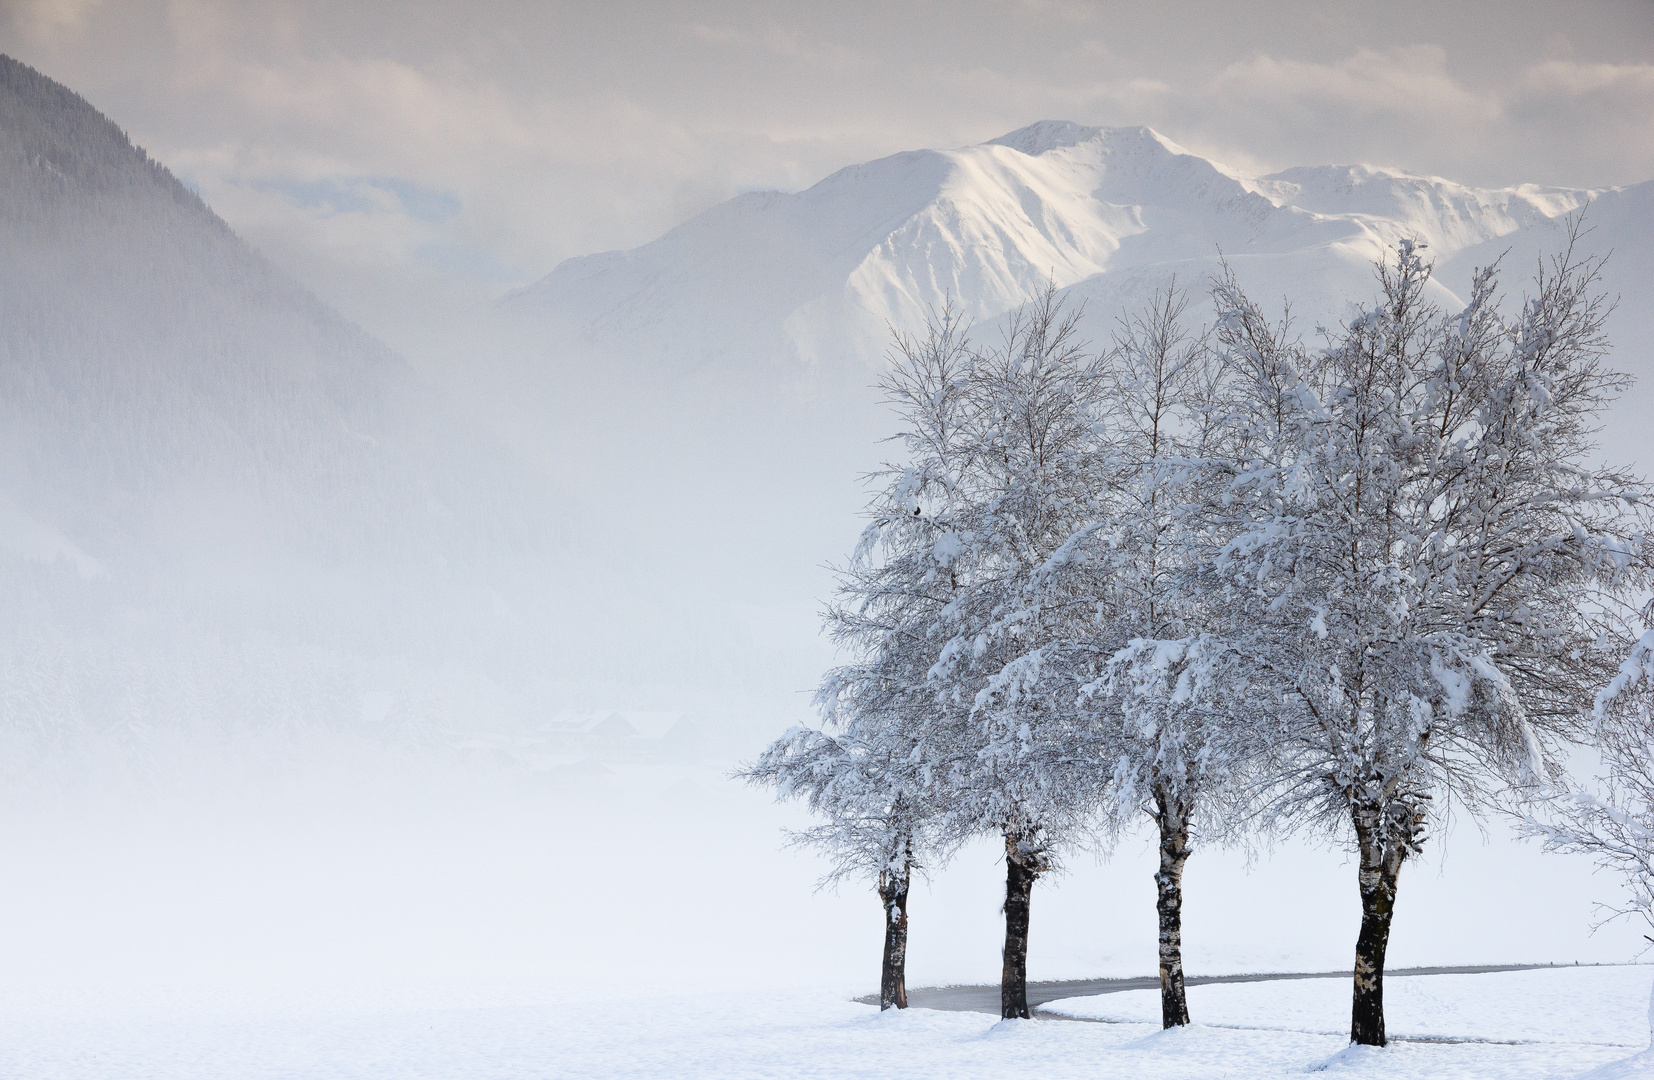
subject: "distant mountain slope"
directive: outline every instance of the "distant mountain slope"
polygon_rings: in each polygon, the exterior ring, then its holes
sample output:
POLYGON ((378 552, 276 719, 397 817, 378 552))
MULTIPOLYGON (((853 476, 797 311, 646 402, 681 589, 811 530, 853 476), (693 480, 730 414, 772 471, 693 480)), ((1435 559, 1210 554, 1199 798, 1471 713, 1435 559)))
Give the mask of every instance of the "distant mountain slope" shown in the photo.
POLYGON ((1374 289, 1372 263, 1405 236, 1423 241, 1437 266, 1436 298, 1457 305, 1476 266, 1506 256, 1504 280, 1518 294, 1542 253, 1555 254, 1565 242, 1565 220, 1585 209, 1588 253, 1613 252, 1603 285, 1626 300, 1609 322, 1618 364, 1643 378, 1611 419, 1605 439, 1612 453, 1654 466, 1654 436, 1633 416, 1654 406, 1654 224, 1654 182, 1608 191, 1541 187, 1471 188, 1449 180, 1370 166, 1312 166, 1255 177, 1193 154, 1150 128, 1103 128, 1046 120, 974 147, 910 152, 843 169, 801 193, 749 193, 713 208, 638 249, 569 259, 539 281, 506 297, 502 307, 524 325, 539 326, 551 351, 582 350, 607 365, 697 382, 768 380, 844 391, 869 384, 887 349, 890 327, 913 332, 947 298, 991 334, 993 321, 1051 281, 1088 311, 1087 334, 1105 341, 1117 312, 1138 306, 1175 275, 1197 300, 1192 318, 1203 318, 1205 281, 1226 261, 1256 298, 1274 308, 1288 297, 1304 331, 1335 320, 1374 289))
POLYGON ((80 98, 15 61, 0 59, 0 333, 0 408, 6 409, 4 484, 13 501, 72 535, 107 566, 136 552, 134 529, 157 544, 173 543, 177 500, 223 499, 227 527, 243 512, 234 504, 257 490, 257 529, 273 528, 280 546, 325 547, 305 509, 319 489, 337 503, 383 484, 384 461, 373 446, 385 433, 384 406, 408 374, 389 351, 333 313, 246 247, 200 200, 80 98))
POLYGON ((410 679, 449 664, 481 681, 515 636, 496 614, 499 581, 524 581, 523 566, 557 557, 558 500, 550 484, 452 411, 384 346, 331 310, 249 248, 189 190, 83 99, 19 62, 0 56, 0 712, 7 721, 101 724, 123 715, 145 725, 229 717, 256 724, 280 715, 352 719, 357 693, 396 688, 405 703, 410 679))
POLYGON ((1061 288, 1091 281, 1093 294, 1137 294, 1126 282, 1210 268, 1221 253, 1268 290, 1293 278, 1333 300, 1366 290, 1372 257, 1404 235, 1427 241, 1438 258, 1551 222, 1589 202, 1594 192, 1533 187, 1480 191, 1439 179, 1365 167, 1313 167, 1253 178, 1197 156, 1148 128, 1097 128, 1047 120, 975 147, 906 153, 841 170, 803 193, 749 193, 714 208, 639 249, 567 260, 543 280, 507 298, 509 309, 551 318, 590 342, 687 364, 786 358, 866 369, 883 349, 886 323, 910 329, 948 295, 979 320, 1006 311, 1051 279, 1061 288))

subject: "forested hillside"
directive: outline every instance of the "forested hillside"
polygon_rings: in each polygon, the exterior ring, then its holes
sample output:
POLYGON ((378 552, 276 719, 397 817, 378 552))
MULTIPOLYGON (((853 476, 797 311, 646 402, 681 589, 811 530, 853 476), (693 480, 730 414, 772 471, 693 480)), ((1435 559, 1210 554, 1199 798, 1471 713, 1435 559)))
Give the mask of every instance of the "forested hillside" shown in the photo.
POLYGON ((418 673, 457 663, 474 680, 498 653, 497 579, 522 580, 521 563, 558 558, 553 487, 439 402, 388 349, 327 307, 242 242, 196 195, 81 98, 22 64, 0 56, 0 491, 1 689, 13 732, 36 727, 56 739, 78 730, 186 724, 357 723, 369 701, 394 700, 393 717, 413 709, 410 686, 431 682, 418 673))

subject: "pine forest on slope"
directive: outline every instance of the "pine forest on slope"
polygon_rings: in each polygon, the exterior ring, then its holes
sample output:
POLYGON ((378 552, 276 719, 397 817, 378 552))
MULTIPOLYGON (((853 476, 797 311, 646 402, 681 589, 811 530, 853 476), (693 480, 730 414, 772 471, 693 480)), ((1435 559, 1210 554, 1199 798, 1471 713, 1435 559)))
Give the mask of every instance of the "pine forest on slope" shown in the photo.
POLYGON ((79 96, 14 60, 0 56, 0 551, 1 558, 0 693, 12 733, 35 728, 60 736, 84 728, 136 731, 189 719, 235 724, 356 722, 360 695, 451 659, 482 669, 491 650, 511 651, 507 635, 489 631, 492 588, 507 567, 553 558, 560 542, 555 488, 421 386, 404 362, 253 252, 193 193, 79 96))

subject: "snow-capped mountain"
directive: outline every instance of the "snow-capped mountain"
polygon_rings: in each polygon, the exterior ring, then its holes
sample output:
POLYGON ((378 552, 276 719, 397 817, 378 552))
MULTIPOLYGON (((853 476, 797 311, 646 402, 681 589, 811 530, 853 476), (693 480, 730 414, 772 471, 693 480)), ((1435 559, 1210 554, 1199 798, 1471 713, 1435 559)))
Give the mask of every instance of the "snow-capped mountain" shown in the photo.
MULTIPOLYGON (((546 316, 591 344, 690 366, 772 359, 854 368, 861 378, 883 352, 889 325, 910 330, 947 297, 977 320, 991 319, 1029 297, 1049 279, 1104 308, 1135 300, 1174 273, 1193 285, 1223 257, 1263 296, 1291 293, 1300 310, 1336 316, 1346 300, 1370 292, 1372 260, 1404 236, 1428 242, 1449 291, 1469 275, 1461 257, 1482 257, 1531 236, 1553 247, 1563 218, 1594 201, 1593 218, 1619 225, 1654 219, 1654 185, 1609 192, 1523 186, 1489 190, 1372 166, 1317 166, 1254 177, 1194 154, 1149 128, 1100 128, 1047 120, 973 147, 908 152, 840 170, 802 193, 752 192, 717 206, 640 248, 572 259, 506 301, 511 310, 546 316)), ((1632 245, 1646 251, 1646 224, 1632 245)))

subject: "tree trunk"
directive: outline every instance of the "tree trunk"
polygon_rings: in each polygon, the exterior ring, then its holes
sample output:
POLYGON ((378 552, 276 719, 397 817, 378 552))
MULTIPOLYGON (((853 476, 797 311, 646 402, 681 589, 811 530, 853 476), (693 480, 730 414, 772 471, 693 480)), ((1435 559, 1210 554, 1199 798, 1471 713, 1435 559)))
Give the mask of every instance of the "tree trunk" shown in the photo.
POLYGON ((1006 895, 1003 909, 1005 917, 1005 943, 1003 953, 1002 986, 1002 1019, 1030 1018, 1026 990, 1026 969, 1031 891, 1041 869, 1041 860, 1037 853, 1027 851, 1017 833, 1007 833, 1005 837, 1007 874, 1006 895))
POLYGON ((880 996, 881 1010, 893 1007, 905 1009, 908 1004, 905 982, 905 958, 908 930, 907 906, 910 878, 910 872, 904 867, 900 874, 890 873, 881 881, 879 892, 884 912, 885 927, 880 996))
POLYGON ((1189 1024, 1181 949, 1181 880, 1186 862, 1190 854, 1188 819, 1176 805, 1157 795, 1157 821, 1160 828, 1159 869, 1155 876, 1157 892, 1159 971, 1163 1027, 1170 1028, 1189 1024))
POLYGON ((1380 827, 1381 813, 1357 811, 1355 825, 1360 855, 1359 878, 1362 918, 1355 956, 1351 1042, 1364 1045, 1385 1046, 1387 1041, 1383 1008, 1383 973, 1400 869, 1408 851, 1408 843, 1395 833, 1401 831, 1393 821, 1389 830, 1380 827))

